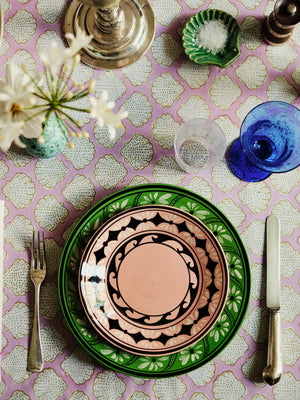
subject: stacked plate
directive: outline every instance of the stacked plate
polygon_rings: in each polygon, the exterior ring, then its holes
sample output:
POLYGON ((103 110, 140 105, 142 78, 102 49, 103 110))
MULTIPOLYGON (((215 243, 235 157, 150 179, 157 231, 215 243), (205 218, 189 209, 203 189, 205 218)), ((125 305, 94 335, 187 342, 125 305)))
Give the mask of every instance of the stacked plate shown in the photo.
POLYGON ((126 189, 107 197, 95 205, 78 223, 71 234, 64 249, 59 270, 59 290, 62 309, 71 331, 80 343, 99 363, 123 373, 149 377, 166 377, 185 373, 203 365, 220 353, 237 332, 247 311, 250 295, 250 269, 245 249, 235 229, 223 214, 213 205, 199 196, 185 189, 169 185, 150 184, 126 189))

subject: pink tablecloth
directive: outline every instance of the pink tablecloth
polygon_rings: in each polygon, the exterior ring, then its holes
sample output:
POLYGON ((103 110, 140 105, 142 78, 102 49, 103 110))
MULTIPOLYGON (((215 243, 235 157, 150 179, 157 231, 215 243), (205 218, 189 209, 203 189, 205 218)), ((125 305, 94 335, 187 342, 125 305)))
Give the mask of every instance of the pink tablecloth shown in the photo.
MULTIPOLYGON (((274 174, 263 182, 247 183, 235 178, 223 160, 214 168, 198 175, 184 174, 174 162, 173 140, 175 131, 182 122, 197 116, 209 117, 223 127, 229 145, 239 134, 239 128, 246 113, 256 105, 267 100, 283 100, 299 107, 300 61, 300 25, 296 27, 291 40, 281 48, 271 47, 263 43, 260 32, 261 20, 273 10, 274 1, 260 0, 184 0, 153 0, 152 4, 157 24, 155 37, 151 50, 132 66, 113 71, 95 70, 81 64, 74 77, 75 83, 85 83, 93 77, 97 80, 97 93, 106 88, 116 103, 129 111, 129 118, 113 143, 108 140, 106 130, 97 130, 92 122, 87 121, 86 130, 91 133, 90 139, 75 138, 75 150, 67 149, 54 159, 46 160, 33 159, 14 147, 6 154, 0 153, 1 199, 5 199, 2 347, 0 398, 7 399, 55 400, 62 399, 201 400, 213 399, 290 400, 300 399, 299 343, 300 192, 300 168, 281 175, 274 174), (242 327, 228 347, 215 359, 199 369, 182 376, 154 380, 130 377, 101 367, 79 346, 63 322, 57 295, 57 272, 61 251, 73 225, 91 206, 105 196, 126 186, 149 182, 162 182, 183 186, 200 194, 218 206, 228 217, 241 235, 249 254, 253 282, 250 306, 242 327), (183 52, 179 33, 180 22, 203 8, 218 8, 232 14, 241 23, 241 56, 226 70, 214 66, 200 67, 188 61, 183 52), (266 361, 267 315, 265 307, 265 288, 264 241, 265 219, 270 214, 276 214, 281 220, 282 329, 283 334, 284 373, 279 383, 272 388, 261 382, 261 373, 266 361), (29 251, 32 227, 44 230, 49 256, 48 274, 41 291, 41 322, 45 364, 41 373, 30 373, 25 369, 33 314, 33 287, 29 278, 29 251)), ((5 33, 0 49, 1 62, 0 75, 6 62, 26 63, 30 70, 41 69, 38 54, 54 40, 65 46, 62 26, 67 3, 63 0, 10 0, 1 0, 5 16, 5 33)))

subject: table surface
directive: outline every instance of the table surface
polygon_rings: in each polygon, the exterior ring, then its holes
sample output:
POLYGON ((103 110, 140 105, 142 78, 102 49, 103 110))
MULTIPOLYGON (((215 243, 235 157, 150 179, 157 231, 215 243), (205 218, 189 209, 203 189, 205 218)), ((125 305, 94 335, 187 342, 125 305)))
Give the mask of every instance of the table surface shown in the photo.
MULTIPOLYGON (((155 38, 151 49, 133 65, 114 71, 95 70, 83 64, 78 65, 73 82, 83 84, 95 77, 97 95, 106 88, 117 105, 128 109, 129 117, 113 142, 108 139, 107 130, 94 127, 94 122, 87 120, 85 128, 90 134, 90 139, 76 138, 74 150, 67 148, 55 158, 47 160, 32 158, 23 150, 14 147, 6 154, 0 153, 1 199, 5 199, 2 346, 0 396, 4 399, 54 400, 59 399, 203 400, 212 399, 281 400, 300 399, 299 325, 300 231, 300 168, 284 174, 274 174, 264 181, 256 183, 243 182, 233 175, 224 159, 212 169, 197 175, 186 174, 177 167, 174 158, 173 142, 174 134, 182 122, 195 117, 209 117, 217 122, 225 132, 228 146, 238 137, 242 119, 254 106, 268 100, 282 100, 299 106, 300 62, 300 24, 295 27, 291 40, 282 47, 267 46, 262 39, 260 31, 262 20, 272 11, 275 2, 263 0, 184 0, 150 0, 157 21, 155 38), (247 249, 251 265, 252 283, 250 306, 242 326, 231 343, 218 357, 199 369, 184 375, 161 379, 146 379, 127 376, 101 367, 78 344, 63 321, 57 294, 57 273, 60 256, 67 237, 75 223, 91 206, 107 195, 125 187, 148 182, 167 183, 185 187, 208 199, 226 214, 238 231, 247 249), (179 33, 181 23, 189 16, 204 8, 218 8, 232 14, 241 25, 241 55, 227 70, 214 66, 198 66, 189 61, 183 52, 179 33), (265 307, 265 283, 264 244, 265 220, 269 214, 277 215, 281 221, 282 328, 284 372, 279 383, 272 388, 262 382, 261 372, 266 362, 267 336, 267 311, 265 307), (25 369, 33 315, 33 287, 29 277, 29 250, 32 227, 44 230, 48 255, 48 273, 41 290, 41 332, 45 359, 44 368, 40 373, 30 373, 25 369)), ((65 47, 63 28, 64 14, 69 2, 62 0, 1 0, 5 16, 4 38, 0 48, 1 63, 0 73, 3 77, 5 62, 26 63, 30 70, 43 68, 38 56, 53 40, 65 47)))

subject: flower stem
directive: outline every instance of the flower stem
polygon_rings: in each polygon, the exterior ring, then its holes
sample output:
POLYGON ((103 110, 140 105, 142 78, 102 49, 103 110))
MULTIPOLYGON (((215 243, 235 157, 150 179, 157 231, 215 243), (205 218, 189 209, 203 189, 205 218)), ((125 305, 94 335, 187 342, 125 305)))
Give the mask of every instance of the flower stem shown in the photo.
MULTIPOLYGON (((65 81, 66 88, 68 88, 69 82, 70 81, 73 74, 76 66, 79 63, 77 62, 76 61, 76 55, 73 59, 72 67, 70 72, 67 75, 66 73, 67 77, 66 82, 65 81)), ((58 97, 62 96, 63 92, 59 91, 58 97)), ((65 64, 61 67, 63 67, 67 64, 65 64)))
MULTIPOLYGON (((72 106, 68 106, 64 104, 62 107, 62 108, 67 109, 74 111, 76 111, 88 113, 90 112, 90 110, 81 108, 74 107, 72 106)), ((58 109, 61 110, 61 108, 58 109)))
MULTIPOLYGON (((70 80, 71 74, 72 76, 72 70, 71 73, 70 72, 67 76, 66 74, 67 78, 65 84, 66 85, 66 89, 68 89, 68 85, 70 80)), ((58 96, 59 97, 63 95, 63 90, 60 90, 58 96)))
POLYGON ((81 92, 75 93, 71 100, 70 100, 66 98, 65 97, 60 99, 60 101, 61 103, 74 101, 85 97, 88 96, 89 92, 88 94, 88 89, 85 89, 85 90, 81 92))
POLYGON ((46 79, 47 86, 52 98, 53 96, 51 89, 53 89, 53 76, 49 69, 44 68, 44 72, 46 79))
POLYGON ((56 98, 59 98, 59 94, 63 83, 64 83, 63 76, 63 68, 65 64, 63 64, 60 66, 60 70, 58 76, 58 80, 56 88, 56 92, 55 93, 56 98))
POLYGON ((59 109, 59 113, 60 113, 66 117, 79 129, 81 129, 80 125, 73 119, 70 115, 63 111, 63 109, 59 109))
POLYGON ((37 83, 28 72, 24 71, 34 85, 41 94, 42 95, 39 95, 36 93, 33 94, 38 97, 48 101, 49 103, 50 101, 50 100, 48 96, 44 93, 37 83))
MULTIPOLYGON (((42 110, 40 111, 35 114, 24 120, 24 124, 25 123, 38 116, 39 115, 43 114, 45 112, 42 110)), ((47 114, 48 116, 48 113, 47 114)))
POLYGON ((29 107, 24 107, 23 110, 25 111, 34 109, 38 108, 42 108, 42 107, 47 109, 48 107, 48 105, 46 104, 42 104, 38 105, 34 105, 29 107))

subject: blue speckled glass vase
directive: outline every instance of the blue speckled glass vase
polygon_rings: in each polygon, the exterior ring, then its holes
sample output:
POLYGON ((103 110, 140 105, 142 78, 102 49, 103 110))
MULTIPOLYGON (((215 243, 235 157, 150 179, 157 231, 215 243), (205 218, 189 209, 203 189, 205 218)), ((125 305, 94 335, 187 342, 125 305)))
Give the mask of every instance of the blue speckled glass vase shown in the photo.
POLYGON ((266 178, 272 173, 278 173, 290 171, 300 165, 300 111, 294 106, 288 103, 277 101, 271 101, 259 105, 250 111, 244 120, 241 127, 240 138, 234 142, 231 148, 229 156, 229 160, 232 171, 242 180, 251 182, 260 181, 266 178))
POLYGON ((21 137, 22 142, 26 145, 26 149, 27 153, 34 157, 43 158, 50 158, 54 157, 62 151, 67 143, 68 139, 68 133, 67 128, 64 122, 52 112, 48 117, 44 123, 43 132, 43 137, 45 141, 43 143, 39 143, 37 139, 33 138, 29 138, 21 137))

